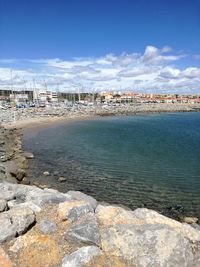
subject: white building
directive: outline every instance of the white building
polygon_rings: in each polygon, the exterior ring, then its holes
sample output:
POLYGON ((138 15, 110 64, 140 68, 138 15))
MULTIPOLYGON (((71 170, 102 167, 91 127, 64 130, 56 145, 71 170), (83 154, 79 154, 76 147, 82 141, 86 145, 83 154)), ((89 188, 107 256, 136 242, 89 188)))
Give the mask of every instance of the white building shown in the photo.
POLYGON ((58 97, 57 92, 53 92, 44 90, 36 90, 34 93, 34 101, 37 102, 47 102, 51 103, 54 102, 58 102, 58 97))

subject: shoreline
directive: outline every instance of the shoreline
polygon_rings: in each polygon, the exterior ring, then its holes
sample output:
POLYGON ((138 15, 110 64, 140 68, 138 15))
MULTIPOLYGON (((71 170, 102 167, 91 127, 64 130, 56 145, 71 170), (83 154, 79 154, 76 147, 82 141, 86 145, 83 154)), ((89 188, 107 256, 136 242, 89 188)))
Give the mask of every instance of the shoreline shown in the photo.
MULTIPOLYGON (((175 105, 171 104, 172 105, 166 105, 164 103, 162 108, 158 105, 153 105, 149 106, 147 110, 144 108, 133 110, 134 109, 129 110, 123 109, 111 110, 113 109, 105 110, 97 110, 90 111, 87 115, 87 112, 78 111, 75 115, 74 113, 68 114, 45 114, 46 110, 41 111, 41 110, 35 112, 35 117, 31 117, 27 116, 26 118, 20 117, 17 120, 16 118, 11 121, 5 122, 6 121, 1 122, 1 114, 0 117, 0 122, 2 126, 8 129, 16 128, 17 129, 22 129, 23 132, 39 127, 40 128, 45 128, 51 126, 62 125, 63 123, 79 121, 85 120, 96 119, 103 117, 117 117, 130 116, 149 115, 153 114, 174 113, 196 112, 200 112, 200 106, 192 105, 184 105, 180 104, 180 106, 175 105)), ((19 113, 22 110, 18 110, 19 113)), ((16 112, 15 110, 11 112, 16 112)))
MULTIPOLYGON (((198 267, 200 259, 200 227, 197 223, 198 217, 184 217, 181 222, 163 215, 151 209, 144 208, 128 209, 123 206, 98 202, 94 197, 78 191, 67 191, 63 193, 51 188, 41 188, 37 186, 20 184, 20 179, 17 184, 4 181, 0 181, 0 261, 2 265, 10 267, 15 266, 21 267, 28 266, 33 267, 37 266, 46 267, 95 267, 115 266, 124 267, 145 267, 149 265, 149 258, 152 266, 166 266, 170 264, 175 267, 190 266, 198 267)), ((16 130, 12 124, 10 129, 3 130, 5 137, 0 144, 4 146, 8 140, 6 136, 10 134, 9 149, 15 148, 14 144, 18 139, 18 153, 14 150, 16 157, 24 157, 25 153, 21 147, 20 125, 23 129, 23 132, 41 128, 53 127, 64 123, 94 118, 100 118, 100 116, 80 116, 82 117, 41 119, 36 118, 28 122, 19 123, 16 130)), ((16 169, 14 173, 12 168, 12 174, 20 175, 16 169)), ((26 153, 27 158, 31 159, 31 153, 26 153)), ((146 114, 156 114, 147 112, 146 114)))

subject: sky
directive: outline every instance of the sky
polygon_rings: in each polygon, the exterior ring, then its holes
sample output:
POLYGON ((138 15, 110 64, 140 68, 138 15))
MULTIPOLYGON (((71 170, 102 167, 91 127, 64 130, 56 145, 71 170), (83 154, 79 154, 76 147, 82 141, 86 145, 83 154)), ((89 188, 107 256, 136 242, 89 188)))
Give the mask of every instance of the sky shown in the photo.
POLYGON ((30 89, 35 87, 44 88, 45 83, 49 90, 76 91, 78 86, 82 91, 131 91, 153 93, 180 93, 193 94, 200 93, 200 0, 85 0, 0 0, 0 88, 10 88, 12 83, 16 88, 25 88, 30 89))

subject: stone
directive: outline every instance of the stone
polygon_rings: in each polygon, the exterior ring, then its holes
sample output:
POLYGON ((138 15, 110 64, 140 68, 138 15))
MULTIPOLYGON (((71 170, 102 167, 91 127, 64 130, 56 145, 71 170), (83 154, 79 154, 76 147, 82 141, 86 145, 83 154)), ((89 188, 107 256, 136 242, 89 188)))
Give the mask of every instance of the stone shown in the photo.
POLYGON ((30 182, 26 176, 24 176, 21 182, 21 184, 28 185, 30 184, 30 182))
POLYGON ((25 152, 23 153, 25 158, 28 159, 33 159, 34 157, 35 156, 31 153, 29 152, 25 152))
POLYGON ((15 230, 16 231, 18 235, 20 235, 26 232, 31 225, 33 225, 36 219, 35 214, 30 208, 24 208, 26 207, 20 208, 22 207, 17 207, 12 209, 8 211, 7 212, 7 213, 11 220, 15 230))
POLYGON ((37 213, 41 211, 41 208, 32 202, 31 201, 23 202, 21 203, 16 200, 12 200, 8 202, 8 205, 9 209, 16 208, 16 207, 21 208, 30 208, 33 212, 37 213))
POLYGON ((114 226, 118 224, 123 224, 144 225, 148 224, 152 225, 161 224, 168 226, 172 228, 179 233, 193 242, 197 241, 198 243, 200 240, 200 232, 189 225, 187 224, 183 224, 179 222, 164 216, 155 211, 144 208, 140 208, 133 211, 127 211, 119 207, 98 205, 95 212, 101 227, 109 227, 114 226))
POLYGON ((19 252, 17 259, 20 264, 21 265, 17 264, 17 266, 22 267, 26 266, 31 267, 41 267, 60 266, 60 254, 58 244, 52 239, 47 235, 38 234, 34 234, 30 235, 31 234, 27 235, 24 235, 17 238, 18 239, 19 239, 17 243, 11 248, 12 252, 13 250, 19 252))
POLYGON ((19 182, 20 181, 24 180, 24 179, 26 176, 26 171, 24 169, 20 169, 19 167, 18 172, 16 178, 19 182))
POLYGON ((101 234, 101 243, 103 251, 107 254, 115 256, 124 258, 126 260, 132 261, 133 266, 144 267, 165 267, 169 266, 178 267, 189 267, 193 266, 194 259, 192 247, 190 241, 178 233, 173 229, 165 225, 159 224, 154 225, 118 225, 111 227, 102 229, 101 234))
POLYGON ((76 224, 72 224, 72 225, 67 233, 67 236, 71 237, 79 241, 89 244, 93 244, 99 246, 100 246, 100 237, 99 226, 96 218, 94 214, 90 212, 85 215, 84 214, 81 218, 76 224))
POLYGON ((46 220, 42 220, 39 225, 39 227, 40 231, 44 234, 49 234, 55 231, 57 227, 56 223, 52 222, 54 221, 46 220))
POLYGON ((179 222, 164 216, 155 211, 144 208, 140 208, 133 211, 133 216, 134 216, 144 224, 163 224, 172 228, 182 235, 186 238, 187 238, 193 242, 197 241, 198 243, 200 240, 200 232, 191 226, 187 224, 183 224, 179 222))
POLYGON ((99 222, 102 227, 108 227, 113 226, 119 224, 142 224, 142 221, 135 216, 134 216, 132 211, 128 211, 123 209, 123 208, 117 206, 113 206, 107 205, 109 206, 98 205, 95 211, 95 213, 97 217, 99 222))
POLYGON ((11 222, 10 217, 3 213, 1 214, 0 215, 0 243, 7 241, 8 241, 14 238, 16 234, 16 231, 14 226, 11 222))
POLYGON ((7 201, 4 199, 0 199, 0 212, 5 211, 7 208, 7 201))
POLYGON ((62 263, 62 267, 80 267, 84 266, 90 262, 93 258, 98 256, 102 254, 101 250, 97 247, 93 246, 87 246, 81 248, 69 255, 67 255, 63 258, 62 263))
POLYGON ((58 207, 58 216, 60 220, 68 220, 72 222, 77 221, 81 216, 90 212, 93 212, 94 210, 93 208, 88 202, 75 200, 76 201, 71 201, 60 203, 58 207))
POLYGON ((58 182, 63 182, 67 181, 67 178, 66 178, 62 176, 61 175, 58 179, 58 182))
POLYGON ((13 265, 9 257, 1 247, 0 248, 0 267, 12 267, 13 265))
POLYGON ((59 203, 61 202, 70 201, 71 199, 71 197, 69 195, 61 193, 47 192, 43 192, 38 194, 34 192, 33 193, 29 193, 26 199, 32 202, 38 206, 41 207, 45 204, 59 203))
POLYGON ((135 265, 134 266, 131 260, 126 260, 123 258, 118 257, 103 253, 101 254, 103 255, 96 256, 87 264, 83 266, 86 267, 139 267, 135 265))
POLYGON ((51 174, 47 171, 44 171, 43 174, 45 176, 49 176, 51 174))
POLYGON ((95 209, 96 209, 97 205, 97 203, 96 199, 86 194, 79 191, 69 191, 66 193, 72 197, 72 199, 79 200, 83 200, 87 202, 95 209))
POLYGON ((14 199, 15 195, 15 193, 13 191, 5 190, 0 189, 0 195, 1 199, 3 199, 7 201, 12 200, 10 199, 14 199))
POLYGON ((19 181, 21 181, 26 174, 26 171, 18 166, 15 162, 11 161, 9 162, 7 162, 6 169, 7 172, 10 173, 11 176, 15 178, 19 181))
POLYGON ((196 217, 185 217, 181 220, 184 222, 190 224, 194 224, 198 222, 198 218, 196 217))

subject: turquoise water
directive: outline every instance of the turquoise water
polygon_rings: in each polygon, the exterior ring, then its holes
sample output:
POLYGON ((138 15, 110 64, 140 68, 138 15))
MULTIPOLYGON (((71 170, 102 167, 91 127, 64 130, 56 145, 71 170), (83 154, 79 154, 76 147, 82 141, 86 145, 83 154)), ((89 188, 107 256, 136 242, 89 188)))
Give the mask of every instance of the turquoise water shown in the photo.
POLYGON ((123 204, 131 208, 142 207, 152 208, 174 217, 179 214, 200 216, 200 113, 172 113, 170 114, 157 114, 120 117, 107 117, 75 122, 69 122, 65 124, 35 131, 24 135, 24 148, 34 153, 35 159, 31 161, 32 174, 42 183, 46 183, 63 191, 71 189, 82 191, 94 196, 100 201, 123 204), (60 175, 67 178, 67 182, 59 183, 57 180, 60 175), (47 177, 42 176, 42 171, 49 170, 51 175, 47 177))

